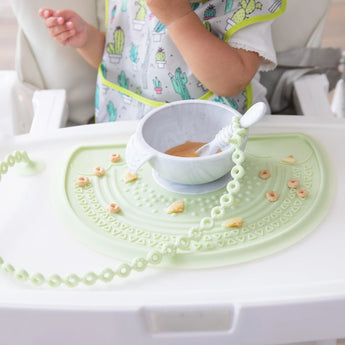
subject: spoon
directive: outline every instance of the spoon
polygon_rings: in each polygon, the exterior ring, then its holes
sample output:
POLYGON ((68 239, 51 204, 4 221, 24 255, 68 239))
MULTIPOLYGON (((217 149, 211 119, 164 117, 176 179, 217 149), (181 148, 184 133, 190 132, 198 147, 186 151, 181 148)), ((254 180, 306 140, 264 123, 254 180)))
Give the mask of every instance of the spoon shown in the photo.
MULTIPOLYGON (((232 136, 232 125, 230 124, 220 130, 212 141, 204 145, 194 152, 200 156, 205 156, 215 154, 219 149, 223 150, 229 146, 228 138, 229 140, 232 136)), ((258 102, 248 109, 246 113, 240 118, 240 126, 243 128, 248 128, 257 122, 265 115, 266 111, 266 105, 262 102, 258 102)))

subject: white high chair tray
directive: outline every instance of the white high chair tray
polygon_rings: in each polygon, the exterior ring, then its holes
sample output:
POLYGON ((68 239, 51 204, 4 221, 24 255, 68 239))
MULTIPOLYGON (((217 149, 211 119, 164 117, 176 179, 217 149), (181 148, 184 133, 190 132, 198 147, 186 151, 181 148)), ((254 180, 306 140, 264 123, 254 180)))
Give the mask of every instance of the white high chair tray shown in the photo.
MULTIPOLYGON (((0 272, 0 344, 66 345, 73 344, 127 345, 132 344, 216 344, 279 344, 322 339, 345 338, 345 215, 343 202, 345 193, 345 160, 344 156, 345 124, 341 119, 314 120, 300 116, 267 116, 262 122, 251 129, 250 133, 304 133, 316 139, 325 149, 333 166, 336 188, 332 204, 325 218, 307 237, 290 247, 275 254, 242 264, 210 269, 178 269, 150 268, 142 273, 135 273, 125 279, 115 278, 111 284, 100 283, 90 287, 66 288, 34 287, 28 283, 22 283, 4 273, 0 272)), ((37 158, 45 162, 45 169, 38 175, 17 181, 15 171, 7 172, 0 183, 0 256, 16 267, 65 275, 70 273, 83 274, 89 271, 98 272, 107 267, 115 267, 119 262, 82 244, 69 232, 56 207, 55 195, 51 182, 59 178, 56 173, 66 151, 85 143, 89 145, 107 143, 113 140, 126 142, 135 129, 135 121, 60 129, 43 137, 19 136, 0 144, 0 160, 15 150, 26 150, 31 158, 37 158)))

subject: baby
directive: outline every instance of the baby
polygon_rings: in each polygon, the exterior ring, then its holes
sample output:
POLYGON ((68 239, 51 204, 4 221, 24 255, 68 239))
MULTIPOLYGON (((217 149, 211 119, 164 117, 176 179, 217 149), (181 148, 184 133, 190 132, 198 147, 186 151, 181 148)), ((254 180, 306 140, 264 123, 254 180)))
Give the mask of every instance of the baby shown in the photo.
POLYGON ((287 0, 204 0, 200 1, 180 0, 106 0, 106 33, 101 32, 86 22, 76 13, 70 10, 55 10, 47 8, 40 9, 39 13, 53 38, 61 45, 76 48, 86 61, 99 70, 96 90, 95 107, 97 122, 140 119, 153 107, 178 100, 197 99, 212 100, 226 104, 244 112, 254 102, 264 99, 265 91, 258 81, 257 74, 258 70, 269 70, 275 67, 276 59, 270 31, 272 21, 285 10, 287 0))

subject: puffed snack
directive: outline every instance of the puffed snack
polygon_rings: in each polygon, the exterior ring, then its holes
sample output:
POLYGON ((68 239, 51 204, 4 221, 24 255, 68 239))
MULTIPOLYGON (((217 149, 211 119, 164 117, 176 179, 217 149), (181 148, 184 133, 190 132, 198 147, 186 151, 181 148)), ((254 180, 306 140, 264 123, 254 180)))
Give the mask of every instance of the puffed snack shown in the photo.
POLYGON ((98 166, 94 168, 93 172, 96 176, 101 177, 105 174, 105 169, 102 167, 98 166))
POLYGON ((125 183, 129 183, 135 181, 137 179, 137 175, 136 174, 132 174, 128 171, 126 171, 124 175, 124 181, 125 183))
POLYGON ((292 155, 290 155, 286 157, 281 160, 286 163, 293 164, 296 162, 295 157, 292 155))
POLYGON ((267 192, 266 193, 266 197, 270 202, 274 202, 278 200, 279 196, 278 195, 275 191, 269 191, 267 192))
POLYGON ((76 182, 78 186, 83 187, 89 184, 89 182, 90 182, 88 177, 84 176, 79 176, 78 178, 77 176, 76 182))
POLYGON ((288 180, 287 184, 289 188, 298 188, 300 184, 300 181, 297 179, 293 178, 293 179, 288 180))
POLYGON ((308 191, 305 189, 298 189, 296 192, 297 196, 299 197, 304 198, 308 195, 308 191))
POLYGON ((111 162, 116 163, 114 162, 118 162, 121 158, 120 154, 116 153, 113 153, 110 157, 111 162))
POLYGON ((184 212, 184 202, 183 200, 179 200, 172 203, 167 209, 167 213, 169 214, 176 213, 180 213, 184 212))
POLYGON ((121 210, 119 205, 115 203, 110 203, 107 207, 107 211, 110 213, 119 213, 120 211, 121 210))
POLYGON ((268 179, 271 175, 270 171, 266 169, 264 169, 259 172, 259 177, 262 179, 268 179))
POLYGON ((243 221, 242 217, 237 217, 233 218, 226 220, 222 223, 222 227, 225 228, 237 228, 242 226, 243 221))

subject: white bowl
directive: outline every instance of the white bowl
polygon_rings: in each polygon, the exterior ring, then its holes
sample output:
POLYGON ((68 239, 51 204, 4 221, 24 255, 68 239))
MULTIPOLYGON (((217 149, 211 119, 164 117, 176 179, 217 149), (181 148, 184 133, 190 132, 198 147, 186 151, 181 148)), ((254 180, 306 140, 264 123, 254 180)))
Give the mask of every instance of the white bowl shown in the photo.
POLYGON ((214 155, 199 157, 180 157, 164 154, 169 149, 187 141, 209 143, 221 129, 231 123, 233 115, 242 116, 239 112, 227 106, 212 101, 186 100, 167 104, 155 109, 147 114, 139 123, 136 131, 129 140, 126 151, 127 164, 130 172, 135 173, 147 160, 158 175, 169 181, 181 184, 192 185, 209 183, 218 179, 229 173, 234 164, 231 157, 232 147, 214 155))

